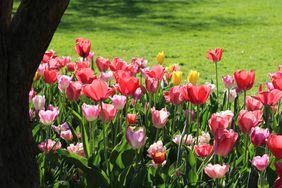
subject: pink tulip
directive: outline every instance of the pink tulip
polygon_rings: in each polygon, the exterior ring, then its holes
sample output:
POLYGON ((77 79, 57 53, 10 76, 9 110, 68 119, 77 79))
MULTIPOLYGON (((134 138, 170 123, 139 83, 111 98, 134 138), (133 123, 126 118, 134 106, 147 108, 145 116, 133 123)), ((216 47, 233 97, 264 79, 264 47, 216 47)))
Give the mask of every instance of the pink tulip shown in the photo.
POLYGON ((224 84, 225 88, 229 89, 233 87, 234 83, 234 80, 232 76, 228 75, 227 75, 223 77, 222 77, 224 84))
POLYGON ((230 103, 234 101, 235 100, 237 96, 237 92, 236 89, 231 89, 228 95, 228 98, 230 103))
POLYGON ((116 109, 121 110, 124 108, 126 101, 126 96, 120 95, 114 95, 114 96, 109 98, 112 100, 112 104, 114 105, 116 109))
POLYGON ((240 128, 243 133, 248 133, 250 132, 252 127, 256 127, 257 126, 261 123, 263 122, 263 117, 262 119, 263 113, 263 112, 259 110, 253 111, 251 111, 241 110, 238 116, 238 124, 240 128))
POLYGON ((67 88, 69 85, 72 79, 72 77, 65 75, 61 75, 63 76, 59 76, 58 79, 58 87, 61 92, 65 93, 67 88))
POLYGON ((170 90, 163 93, 166 101, 171 103, 175 105, 181 104, 183 101, 184 100, 183 95, 183 90, 182 86, 175 86, 170 89, 170 90))
POLYGON ((251 129, 251 131, 250 135, 252 144, 256 146, 262 146, 264 145, 267 138, 269 137, 270 133, 268 129, 264 129, 257 127, 255 127, 251 129))
POLYGON ((207 132, 202 131, 201 134, 200 136, 199 134, 198 140, 199 144, 208 144, 209 143, 211 138, 209 133, 207 132))
POLYGON ((45 110, 47 111, 41 110, 39 112, 40 122, 44 124, 45 125, 51 125, 53 122, 57 117, 59 113, 59 110, 55 109, 56 110, 45 110))
POLYGON ((65 122, 62 124, 57 126, 53 125, 51 126, 53 130, 59 134, 60 134, 61 131, 65 131, 70 130, 70 129, 69 125, 65 122))
POLYGON ((152 118, 153 126, 157 128, 163 128, 165 125, 167 121, 170 114, 166 109, 167 108, 162 108, 160 111, 156 110, 154 106, 152 109, 151 107, 152 118))
POLYGON ((80 155, 80 156, 84 156, 84 152, 83 145, 82 143, 77 143, 76 145, 72 144, 70 144, 67 148, 67 149, 70 153, 74 153, 80 155))
POLYGON ((271 82, 267 82, 266 85, 269 91, 273 91, 271 90, 275 89, 273 84, 271 82))
POLYGON ((88 105, 84 103, 83 102, 82 108, 81 106, 82 112, 87 121, 93 121, 97 119, 100 113, 100 106, 98 105, 88 105))
POLYGON ((44 141, 39 144, 38 145, 39 150, 43 152, 47 152, 47 153, 51 151, 51 148, 54 152, 55 151, 61 148, 61 143, 59 142, 54 141, 50 139, 49 138, 46 144, 46 141, 44 141))
POLYGON ((71 81, 69 84, 69 85, 66 90, 66 95, 69 100, 73 101, 77 101, 80 97, 81 95, 82 85, 79 81, 73 82, 71 81))
POLYGON ((134 127, 130 126, 127 128, 126 135, 126 139, 127 141, 133 149, 137 149, 141 148, 144 144, 145 139, 145 135, 144 128, 142 127, 134 127))
MULTIPOLYGON (((183 137, 182 143, 188 146, 189 145, 191 145, 193 141, 193 138, 191 134, 187 135, 186 133, 183 137)), ((179 144, 181 140, 181 135, 177 135, 171 140, 178 145, 179 145, 179 144)))
POLYGON ((104 72, 108 70, 110 63, 111 63, 109 59, 106 59, 102 57, 97 57, 96 60, 96 65, 100 72, 104 72))
POLYGON ((112 71, 109 71, 105 72, 101 72, 100 77, 100 79, 106 82, 107 81, 112 79, 113 78, 113 74, 112 71))
POLYGON ((228 155, 229 153, 233 148, 236 143, 236 141, 238 137, 238 133, 234 132, 231 128, 230 130, 224 129, 217 129, 217 131, 215 133, 214 144, 214 148, 215 154, 219 155, 224 157, 228 155))
POLYGON ((156 78, 152 78, 154 77, 147 76, 145 80, 145 82, 146 88, 149 93, 154 93, 156 92, 159 85, 159 80, 156 78))
POLYGON ((117 113, 117 109, 113 106, 115 105, 110 104, 102 103, 102 110, 100 110, 99 118, 103 121, 105 122, 109 122, 113 120, 115 117, 117 113))
POLYGON ((33 118, 33 113, 32 109, 29 109, 29 116, 31 122, 33 118))
POLYGON ((214 179, 223 178, 225 175, 229 170, 229 165, 221 165, 217 164, 213 165, 212 164, 208 164, 204 169, 205 175, 206 173, 209 177, 214 179))
POLYGON ((256 167, 258 169, 256 170, 262 171, 266 169, 268 165, 269 161, 269 156, 266 154, 265 153, 262 157, 260 156, 255 156, 253 160, 252 161, 252 165, 256 167))
POLYGON ((262 110, 261 109, 263 108, 263 104, 258 100, 252 97, 248 96, 246 98, 246 106, 248 111, 262 110))
POLYGON ((71 141, 73 139, 73 135, 71 131, 72 130, 65 130, 67 131, 63 131, 60 133, 60 137, 66 141, 71 141))
POLYGON ((212 114, 212 115, 208 122, 210 129, 213 134, 215 134, 216 130, 220 128, 223 129, 227 129, 228 127, 231 123, 233 117, 233 113, 229 110, 225 111, 224 111, 217 113, 212 114))
POLYGON ((33 86, 29 92, 29 102, 31 102, 33 98, 36 94, 36 91, 35 93, 33 86))
POLYGON ((34 106, 35 110, 37 111, 44 110, 45 108, 45 96, 37 95, 32 99, 34 106))
POLYGON ((166 147, 164 146, 163 145, 162 141, 158 141, 158 142, 152 144, 147 151, 149 153, 146 155, 152 159, 152 166, 156 168, 160 165, 163 166, 166 164, 166 147))

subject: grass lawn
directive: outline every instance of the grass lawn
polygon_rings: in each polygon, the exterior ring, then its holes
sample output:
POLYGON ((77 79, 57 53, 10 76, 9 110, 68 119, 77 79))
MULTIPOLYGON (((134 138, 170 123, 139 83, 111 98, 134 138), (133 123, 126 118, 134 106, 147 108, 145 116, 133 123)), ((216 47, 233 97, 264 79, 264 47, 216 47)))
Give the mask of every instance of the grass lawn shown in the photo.
POLYGON ((117 56, 129 61, 133 56, 145 57, 151 65, 156 63, 156 54, 160 51, 164 51, 166 55, 165 64, 177 63, 181 65, 181 69, 185 74, 185 81, 187 73, 192 69, 200 71, 201 77, 201 83, 215 78, 214 71, 214 65, 206 59, 206 53, 209 48, 223 47, 224 51, 222 60, 219 64, 219 75, 231 74, 238 69, 254 69, 256 73, 256 83, 268 81, 267 73, 276 71, 277 67, 282 61, 282 0, 158 0, 72 0, 54 37, 49 48, 55 50, 59 56, 70 55, 74 59, 78 58, 74 50, 75 38, 82 37, 92 39, 92 50, 96 55, 111 58, 117 56))

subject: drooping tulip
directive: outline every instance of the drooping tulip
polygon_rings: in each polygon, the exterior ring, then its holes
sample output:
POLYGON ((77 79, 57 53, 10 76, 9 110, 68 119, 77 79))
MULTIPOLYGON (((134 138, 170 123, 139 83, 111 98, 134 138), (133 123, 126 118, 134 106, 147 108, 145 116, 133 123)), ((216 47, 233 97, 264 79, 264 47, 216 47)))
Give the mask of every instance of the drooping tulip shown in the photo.
POLYGON ((215 133, 214 144, 214 148, 215 154, 219 155, 224 157, 228 155, 231 150, 232 150, 236 143, 238 137, 238 133, 234 132, 231 128, 230 130, 224 129, 217 129, 217 130, 215 133))
POLYGON ((261 123, 263 122, 263 112, 259 110, 254 111, 250 111, 242 110, 239 112, 238 119, 238 124, 240 128, 243 133, 250 133, 250 132, 252 128, 257 126, 261 123))
POLYGON ((255 77, 255 72, 252 70, 248 72, 244 70, 239 70, 235 72, 234 73, 234 77, 237 84, 237 87, 241 90, 250 90, 252 87, 254 83, 255 77))
POLYGON ((233 116, 233 112, 232 112, 229 110, 225 111, 219 112, 212 114, 212 115, 208 122, 210 129, 213 134, 215 134, 216 130, 220 128, 227 129, 228 127, 231 123, 233 116))
POLYGON ((159 166, 164 166, 166 163, 166 147, 164 146, 163 145, 162 141, 159 141, 152 144, 147 151, 148 154, 147 154, 152 160, 152 166, 156 168, 159 166))
POLYGON ((159 128, 163 128, 165 125, 167 121, 170 114, 166 109, 167 108, 163 108, 160 110, 156 110, 154 106, 151 110, 152 116, 152 122, 154 127, 159 128))
POLYGON ((216 48, 215 52, 214 50, 213 52, 210 48, 208 51, 208 52, 207 56, 210 61, 215 62, 215 63, 220 61, 222 56, 222 52, 223 52, 222 48, 216 48))
POLYGON ((141 148, 144 144, 145 140, 145 132, 143 127, 134 127, 130 126, 127 128, 126 135, 126 139, 127 141, 133 149, 137 149, 141 148))
POLYGON ((206 173, 209 177, 214 179, 223 178, 225 175, 229 170, 229 165, 224 164, 222 165, 218 164, 212 165, 213 164, 208 164, 204 169, 205 175, 206 173))

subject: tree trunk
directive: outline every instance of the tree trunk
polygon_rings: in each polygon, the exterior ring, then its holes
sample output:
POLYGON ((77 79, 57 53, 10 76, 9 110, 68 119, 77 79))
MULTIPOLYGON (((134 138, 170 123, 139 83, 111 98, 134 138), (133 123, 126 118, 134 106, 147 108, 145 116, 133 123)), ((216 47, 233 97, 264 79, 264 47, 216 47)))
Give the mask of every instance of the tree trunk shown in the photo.
POLYGON ((1 0, 0 5, 0 84, 1 88, 0 97, 0 112, 1 110, 0 120, 0 187, 39 187, 38 168, 35 157, 34 146, 32 139, 31 129, 28 112, 29 108, 28 94, 31 87, 33 75, 34 75, 43 55, 49 44, 64 12, 70 0, 22 0, 21 4, 11 22, 12 0, 1 0))

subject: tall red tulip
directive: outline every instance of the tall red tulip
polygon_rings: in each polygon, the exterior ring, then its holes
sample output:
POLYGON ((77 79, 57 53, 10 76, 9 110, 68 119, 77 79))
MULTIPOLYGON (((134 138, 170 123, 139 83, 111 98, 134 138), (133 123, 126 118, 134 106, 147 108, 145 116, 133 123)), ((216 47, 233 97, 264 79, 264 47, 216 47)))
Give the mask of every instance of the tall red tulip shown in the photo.
POLYGON ((250 133, 250 132, 252 128, 257 126, 261 123, 263 122, 263 117, 262 119, 263 113, 263 112, 259 110, 253 111, 251 111, 241 110, 238 116, 238 124, 240 128, 243 133, 250 133))
POLYGON ((215 134, 216 130, 220 128, 227 129, 228 127, 231 123, 233 117, 233 113, 232 112, 228 110, 229 111, 224 111, 217 113, 212 114, 212 115, 208 122, 210 129, 213 134, 215 134))
POLYGON ((78 69, 76 72, 76 76, 77 80, 84 84, 91 84, 94 79, 96 79, 96 75, 95 77, 94 72, 91 68, 81 68, 82 69, 78 69))
POLYGON ((49 84, 52 84, 56 82, 57 80, 57 76, 58 78, 59 72, 56 70, 51 70, 48 69, 44 70, 44 81, 49 84))
POLYGON ((109 92, 110 88, 109 88, 107 83, 104 81, 97 79, 90 84, 85 86, 83 90, 83 93, 87 96, 93 100, 97 102, 100 101, 104 100, 108 98, 110 94, 109 92))
POLYGON ((216 134, 215 132, 214 144, 214 148, 215 154, 219 155, 224 157, 228 155, 229 153, 233 148, 236 143, 236 141, 238 137, 238 133, 234 132, 231 128, 230 130, 224 129, 217 129, 216 134))
POLYGON ((165 68, 161 65, 158 64, 154 66, 150 69, 149 70, 145 70, 144 73, 148 76, 155 78, 156 78, 160 81, 161 81, 165 72, 165 68))
POLYGON ((266 142, 267 146, 273 155, 278 159, 282 159, 282 135, 272 134, 266 139, 266 142))
POLYGON ((91 45, 91 44, 90 40, 89 40, 82 38, 77 38, 76 40, 76 44, 75 49, 78 55, 84 58, 88 56, 90 51, 91 45))
POLYGON ((131 95, 129 96, 134 96, 136 90, 139 86, 139 79, 135 77, 132 77, 128 78, 123 78, 119 79, 118 86, 119 84, 118 89, 118 91, 123 95, 127 96, 131 95))
POLYGON ((234 77, 237 84, 237 87, 241 90, 250 90, 252 87, 254 83, 255 77, 255 72, 252 70, 248 72, 244 70, 239 70, 234 73, 234 77))
POLYGON ((282 91, 282 78, 277 78, 279 79, 274 79, 273 78, 272 83, 275 89, 280 89, 278 90, 282 91))
POLYGON ((277 104, 282 97, 282 91, 281 91, 277 89, 273 89, 272 91, 265 91, 259 92, 258 96, 253 97, 257 99, 263 103, 263 105, 268 106, 272 106, 277 104))
POLYGON ((109 64, 111 70, 114 71, 120 70, 124 70, 125 71, 128 65, 126 62, 119 58, 114 58, 111 62, 110 66, 109 64))
POLYGON ((216 48, 215 52, 214 50, 213 52, 210 48, 208 51, 208 52, 207 56, 210 61, 215 62, 215 63, 220 61, 221 59, 223 50, 220 48, 216 48))
POLYGON ((195 105, 199 105, 204 104, 207 100, 212 90, 211 86, 209 85, 190 85, 187 87, 188 95, 189 99, 191 103, 195 105))

